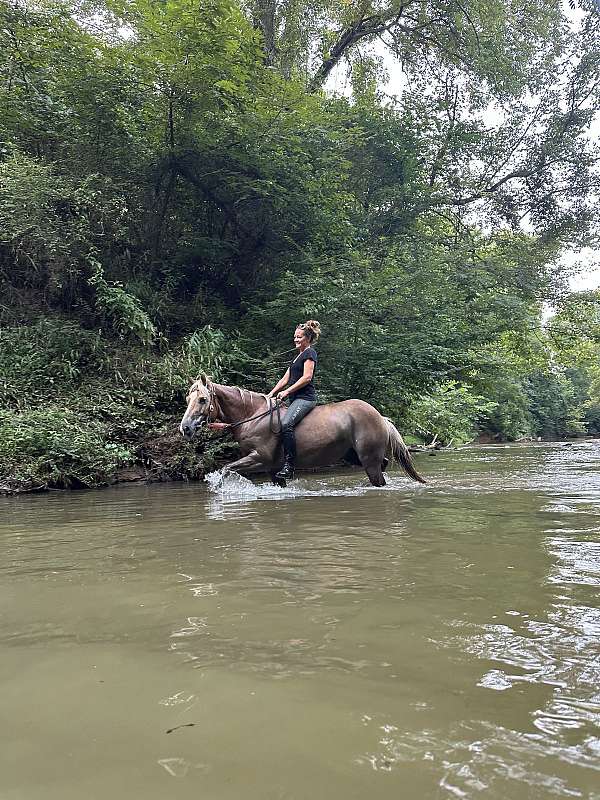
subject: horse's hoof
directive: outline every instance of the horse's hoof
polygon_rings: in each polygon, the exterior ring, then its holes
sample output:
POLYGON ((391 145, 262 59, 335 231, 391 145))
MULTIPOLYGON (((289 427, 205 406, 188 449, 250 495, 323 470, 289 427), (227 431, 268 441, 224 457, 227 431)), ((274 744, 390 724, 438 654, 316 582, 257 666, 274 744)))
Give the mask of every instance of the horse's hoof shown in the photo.
POLYGON ((275 475, 274 477, 273 475, 273 483, 277 486, 281 488, 286 488, 287 484, 286 479, 275 475))

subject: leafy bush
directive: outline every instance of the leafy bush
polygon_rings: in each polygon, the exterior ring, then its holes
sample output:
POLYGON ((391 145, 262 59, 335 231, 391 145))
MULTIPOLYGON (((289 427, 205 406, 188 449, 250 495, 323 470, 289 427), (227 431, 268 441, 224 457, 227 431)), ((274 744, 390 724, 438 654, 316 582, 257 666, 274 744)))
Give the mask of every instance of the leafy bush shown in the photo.
POLYGON ((569 436, 577 436, 585 431, 584 418, 585 411, 584 406, 585 395, 578 397, 576 387, 573 382, 568 376, 561 372, 538 372, 529 376, 526 386, 529 397, 529 406, 535 434, 546 438, 559 438, 569 436))
POLYGON ((113 239, 113 252, 123 236, 127 209, 123 200, 108 181, 94 174, 78 181, 57 173, 54 166, 15 150, 10 157, 0 163, 0 269, 3 261, 10 266, 4 276, 9 284, 20 284, 67 308, 72 305, 74 297, 83 295, 82 280, 90 271, 94 255, 104 246, 109 234, 113 239))
POLYGON ((105 371, 108 361, 108 343, 95 332, 87 330, 73 321, 41 319, 35 324, 0 329, 0 405, 15 408, 36 407, 59 394, 67 395, 83 380, 91 374, 105 371))
POLYGON ((420 397, 409 409, 408 424, 425 440, 435 440, 441 444, 461 444, 472 440, 476 434, 478 419, 495 408, 495 404, 476 394, 468 386, 459 386, 455 381, 449 381, 435 389, 432 393, 420 397))
POLYGON ((236 382, 241 373, 241 367, 253 361, 244 351, 238 338, 232 335, 228 336, 219 330, 208 325, 196 330, 177 347, 166 352, 162 357, 144 362, 144 368, 148 370, 146 378, 152 382, 158 392, 165 392, 167 400, 182 399, 191 381, 195 380, 200 373, 204 373, 217 382, 222 381, 236 382))
POLYGON ((0 420, 0 488, 13 490, 49 486, 62 487, 95 486, 111 482, 123 464, 138 463, 156 480, 164 477, 197 478, 208 464, 213 465, 224 447, 217 439, 204 448, 204 440, 186 446, 176 430, 189 383, 202 371, 217 379, 228 380, 245 357, 238 341, 208 326, 197 330, 177 347, 162 353, 139 344, 111 341, 99 333, 60 319, 41 319, 34 324, 0 329, 0 405, 4 407, 0 420))
POLYGON ((117 469, 130 461, 132 457, 131 451, 108 439, 105 427, 100 423, 93 421, 84 421, 72 412, 56 407, 48 407, 19 413, 4 411, 0 412, 0 484, 9 487, 25 484, 30 487, 88 487, 97 486, 111 482, 117 469))
POLYGON ((500 368, 493 381, 488 383, 488 396, 493 401, 489 410, 481 416, 479 426, 481 431, 500 441, 514 440, 535 434, 535 428, 529 409, 529 399, 522 380, 510 374, 503 373, 500 368))
POLYGON ((108 282, 105 278, 101 264, 96 260, 92 260, 93 273, 87 282, 95 291, 95 301, 96 309, 112 323, 114 329, 122 336, 133 336, 144 344, 151 344, 157 335, 156 328, 136 297, 125 290, 122 285, 115 282, 108 282))

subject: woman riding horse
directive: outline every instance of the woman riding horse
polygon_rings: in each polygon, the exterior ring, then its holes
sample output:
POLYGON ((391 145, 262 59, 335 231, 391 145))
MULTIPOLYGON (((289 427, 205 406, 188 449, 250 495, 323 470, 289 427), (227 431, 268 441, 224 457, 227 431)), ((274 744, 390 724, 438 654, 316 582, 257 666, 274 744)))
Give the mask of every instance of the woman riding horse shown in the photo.
POLYGON ((296 441, 294 427, 317 405, 317 397, 313 381, 316 364, 318 359, 316 351, 311 345, 318 340, 321 330, 319 322, 315 320, 309 320, 297 326, 294 333, 294 344, 298 352, 284 375, 266 397, 271 398, 275 395, 278 401, 282 401, 289 397, 291 401, 282 424, 281 435, 284 452, 284 463, 282 468, 276 475, 277 479, 284 480, 293 479, 296 457, 296 441))
MULTIPOLYGON (((383 470, 387 467, 389 454, 396 459, 411 478, 420 483, 425 482, 415 469, 409 452, 400 434, 390 419, 384 417, 370 404, 358 399, 352 399, 318 406, 311 411, 309 425, 301 424, 296 431, 299 446, 298 459, 299 466, 310 469, 336 464, 343 460, 362 465, 372 485, 384 486, 386 482, 383 470)), ((214 383, 203 373, 191 386, 187 396, 187 407, 180 424, 180 431, 189 441, 204 424, 216 430, 229 430, 239 444, 241 457, 226 465, 223 470, 239 472, 247 475, 262 472, 268 472, 279 485, 284 485, 285 481, 276 477, 281 462, 280 434, 272 401, 265 395, 243 389, 214 383)))

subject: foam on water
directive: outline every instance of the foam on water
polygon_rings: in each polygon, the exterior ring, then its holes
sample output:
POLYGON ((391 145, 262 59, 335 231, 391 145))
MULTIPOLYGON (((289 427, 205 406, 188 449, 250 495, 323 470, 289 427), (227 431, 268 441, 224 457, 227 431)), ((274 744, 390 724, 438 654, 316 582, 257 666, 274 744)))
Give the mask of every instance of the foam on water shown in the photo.
POLYGON ((316 475, 295 480, 284 489, 268 481, 256 483, 239 474, 221 469, 207 474, 205 480, 210 490, 220 498, 232 500, 276 499, 297 498, 315 496, 358 496, 374 491, 393 491, 411 489, 421 489, 421 486, 403 477, 390 477, 386 474, 386 487, 376 487, 369 484, 363 474, 342 476, 346 485, 340 486, 340 475, 332 473, 330 476, 316 475))
POLYGON ((207 474, 205 478, 210 490, 221 497, 235 499, 253 499, 289 497, 304 493, 298 491, 297 485, 291 487, 283 488, 267 482, 256 484, 247 478, 237 473, 221 469, 207 474))

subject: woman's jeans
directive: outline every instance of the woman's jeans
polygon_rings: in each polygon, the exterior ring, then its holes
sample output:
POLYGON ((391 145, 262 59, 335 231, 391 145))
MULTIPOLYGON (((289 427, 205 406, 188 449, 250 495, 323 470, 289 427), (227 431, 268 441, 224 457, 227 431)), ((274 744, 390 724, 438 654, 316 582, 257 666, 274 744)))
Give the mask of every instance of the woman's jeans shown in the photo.
POLYGON ((317 402, 300 398, 292 401, 289 407, 282 423, 281 436, 285 455, 290 457, 295 460, 296 456, 296 443, 294 429, 297 424, 316 406, 317 402))

